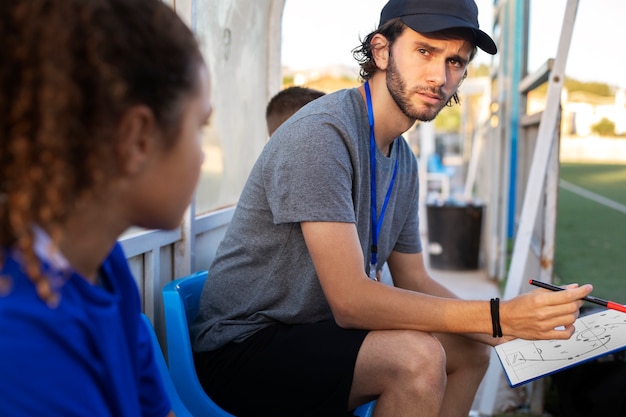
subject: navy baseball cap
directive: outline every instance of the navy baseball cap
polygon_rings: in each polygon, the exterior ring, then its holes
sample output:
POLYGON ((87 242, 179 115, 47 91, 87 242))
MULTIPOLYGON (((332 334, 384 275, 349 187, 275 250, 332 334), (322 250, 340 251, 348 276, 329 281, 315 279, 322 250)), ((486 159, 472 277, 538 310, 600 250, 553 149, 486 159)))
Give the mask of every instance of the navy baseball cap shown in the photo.
POLYGON ((479 29, 478 18, 478 7, 473 0, 390 0, 381 11, 380 26, 393 18, 399 18, 408 26, 416 32, 427 33, 453 28, 470 28, 474 34, 474 45, 492 55, 497 54, 497 48, 495 43, 489 35, 479 29))

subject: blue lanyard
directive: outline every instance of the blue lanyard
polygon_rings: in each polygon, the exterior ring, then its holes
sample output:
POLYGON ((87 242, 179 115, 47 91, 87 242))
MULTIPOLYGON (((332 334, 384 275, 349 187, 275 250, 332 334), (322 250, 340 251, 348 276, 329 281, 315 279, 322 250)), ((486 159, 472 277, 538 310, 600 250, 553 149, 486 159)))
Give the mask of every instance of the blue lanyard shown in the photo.
POLYGON ((383 204, 380 217, 377 217, 376 178, 376 146, 374 128, 374 120, 372 103, 369 83, 365 82, 364 87, 365 89, 370 130, 370 160, 371 182, 371 210, 372 232, 370 271, 369 277, 376 280, 377 264, 377 251, 378 237, 381 230, 384 217, 395 181, 398 167, 398 161, 396 158, 393 174, 383 204))

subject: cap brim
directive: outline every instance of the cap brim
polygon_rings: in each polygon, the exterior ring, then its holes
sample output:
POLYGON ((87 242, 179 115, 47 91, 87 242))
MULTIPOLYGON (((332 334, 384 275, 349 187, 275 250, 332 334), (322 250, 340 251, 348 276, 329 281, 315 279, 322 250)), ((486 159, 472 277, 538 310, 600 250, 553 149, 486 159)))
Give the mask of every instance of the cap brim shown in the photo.
POLYGON ((476 40, 476 45, 485 52, 494 56, 497 52, 497 47, 495 43, 491 37, 480 29, 473 29, 475 34, 476 40))
POLYGON ((399 18, 408 26, 417 32, 423 33, 427 33, 454 28, 469 28, 474 32, 475 38, 475 45, 487 53, 493 55, 497 54, 497 48, 495 43, 490 36, 481 30, 469 24, 465 21, 449 15, 429 14, 414 14, 402 16, 399 18))

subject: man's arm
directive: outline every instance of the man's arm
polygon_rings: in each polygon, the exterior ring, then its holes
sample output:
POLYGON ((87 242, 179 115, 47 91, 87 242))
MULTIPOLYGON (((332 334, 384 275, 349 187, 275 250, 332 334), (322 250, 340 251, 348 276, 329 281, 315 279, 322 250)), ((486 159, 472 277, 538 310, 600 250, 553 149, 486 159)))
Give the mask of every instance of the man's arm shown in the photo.
POLYGON ((410 253, 410 254, 393 251, 390 255, 387 261, 393 280, 395 286, 401 288, 441 297, 450 298, 458 298, 453 292, 432 278, 428 273, 425 267, 422 253, 410 253))
MULTIPOLYGON (((339 326, 372 329, 409 329, 430 332, 491 334, 492 328, 489 301, 463 300, 453 299, 454 295, 429 277, 425 270, 421 255, 393 253, 388 262, 397 287, 392 287, 370 280, 365 274, 363 257, 355 225, 351 223, 321 222, 302 222, 301 227, 321 285, 339 326)), ((530 292, 501 303, 500 317, 503 331, 506 335, 531 339, 568 339, 573 332, 573 323, 577 317, 582 298, 591 291, 591 285, 557 292, 530 292), (565 326, 565 330, 554 330, 559 326, 565 326)))
MULTIPOLYGON (((422 253, 409 254, 394 251, 389 256, 388 263, 395 286, 410 290, 445 298, 458 299, 458 296, 449 289, 438 282, 431 277, 426 270, 422 253)), ((501 341, 510 340, 510 337, 495 340, 491 334, 479 333, 465 334, 472 339, 490 345, 494 345, 501 341)))

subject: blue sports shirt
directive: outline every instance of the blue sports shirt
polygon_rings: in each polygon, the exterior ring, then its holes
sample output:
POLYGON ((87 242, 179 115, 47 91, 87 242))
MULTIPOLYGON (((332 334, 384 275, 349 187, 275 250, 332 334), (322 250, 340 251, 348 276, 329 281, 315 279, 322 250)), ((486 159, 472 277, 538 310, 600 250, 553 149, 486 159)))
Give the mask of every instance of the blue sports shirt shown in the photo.
MULTIPOLYGON (((56 273, 63 282, 60 291, 61 299, 57 307, 50 307, 37 295, 33 284, 24 273, 15 253, 6 250, 0 265, 0 370, 0 414, 8 416, 85 417, 113 416, 118 417, 163 417, 170 411, 171 407, 155 362, 149 334, 141 318, 141 303, 138 290, 120 245, 116 244, 102 266, 102 286, 94 286, 75 272, 56 273)), ((50 266, 45 264, 44 269, 51 272, 50 266)))

